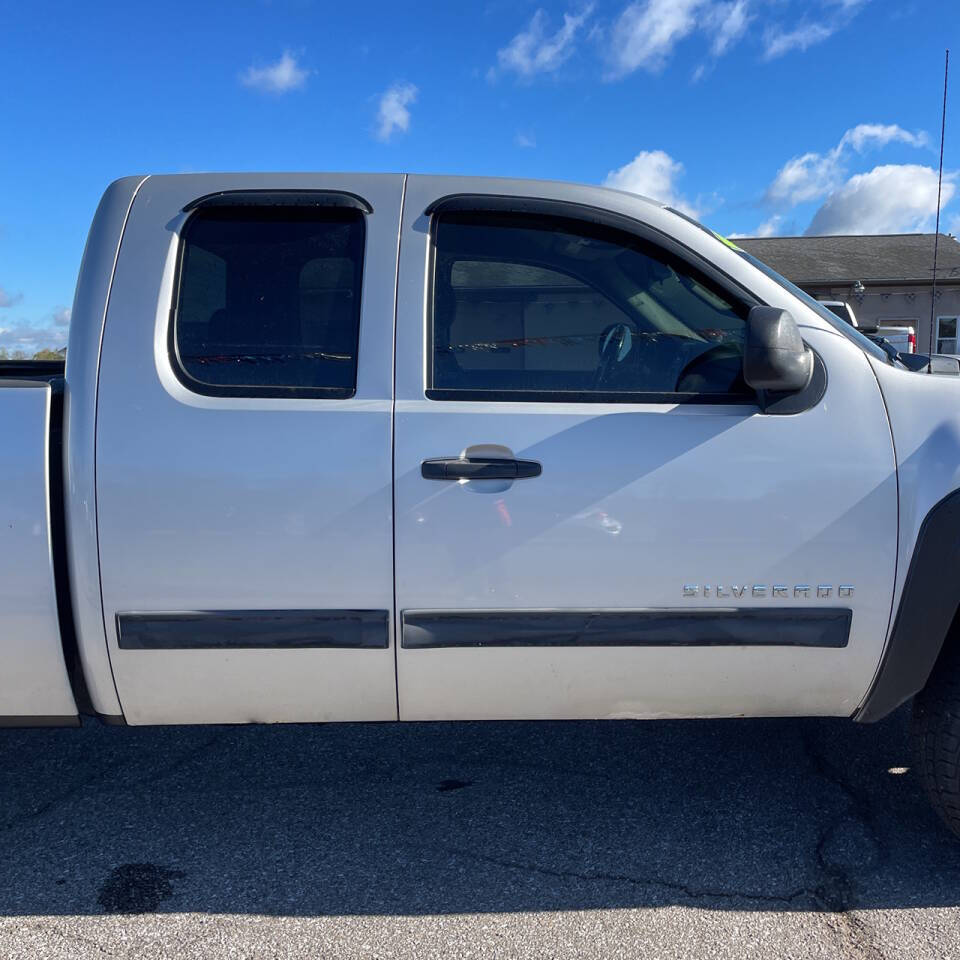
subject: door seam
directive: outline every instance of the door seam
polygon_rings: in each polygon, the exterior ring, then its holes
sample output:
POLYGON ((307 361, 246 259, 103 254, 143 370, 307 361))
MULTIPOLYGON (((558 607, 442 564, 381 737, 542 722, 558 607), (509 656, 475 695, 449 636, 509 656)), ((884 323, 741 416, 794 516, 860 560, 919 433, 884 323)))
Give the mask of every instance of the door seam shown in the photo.
POLYGON ((408 174, 403 174, 395 265, 395 278, 393 330, 393 344, 390 416, 390 428, 391 524, 392 567, 391 571, 394 668, 395 690, 396 720, 400 721, 399 678, 398 650, 400 641, 400 630, 397 607, 397 562, 396 539, 397 496, 396 479, 396 416, 397 348, 399 288, 401 247, 405 207, 405 197, 408 174))

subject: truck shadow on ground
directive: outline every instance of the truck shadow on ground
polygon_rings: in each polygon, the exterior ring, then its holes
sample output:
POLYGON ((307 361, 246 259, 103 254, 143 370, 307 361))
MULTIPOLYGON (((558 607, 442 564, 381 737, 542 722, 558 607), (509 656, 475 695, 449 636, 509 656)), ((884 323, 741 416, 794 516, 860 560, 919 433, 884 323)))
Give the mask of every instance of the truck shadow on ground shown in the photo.
POLYGON ((693 905, 724 910, 841 910, 960 904, 960 846, 936 820, 912 771, 905 710, 879 725, 863 728, 842 720, 777 720, 543 723, 480 723, 120 729, 89 723, 80 730, 0 731, 0 916, 158 911, 298 915, 405 915, 693 905))

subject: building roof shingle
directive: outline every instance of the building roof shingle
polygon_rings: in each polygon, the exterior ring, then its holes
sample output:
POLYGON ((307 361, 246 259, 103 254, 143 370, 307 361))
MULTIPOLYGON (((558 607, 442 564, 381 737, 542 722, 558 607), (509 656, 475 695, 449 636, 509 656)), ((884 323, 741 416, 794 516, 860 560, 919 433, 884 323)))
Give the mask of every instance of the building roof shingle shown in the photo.
MULTIPOLYGON (((737 238, 734 242, 793 282, 800 284, 869 282, 932 281, 934 234, 912 234, 749 238, 737 238)), ((960 242, 951 235, 940 234, 938 254, 937 282, 960 283, 960 242)))

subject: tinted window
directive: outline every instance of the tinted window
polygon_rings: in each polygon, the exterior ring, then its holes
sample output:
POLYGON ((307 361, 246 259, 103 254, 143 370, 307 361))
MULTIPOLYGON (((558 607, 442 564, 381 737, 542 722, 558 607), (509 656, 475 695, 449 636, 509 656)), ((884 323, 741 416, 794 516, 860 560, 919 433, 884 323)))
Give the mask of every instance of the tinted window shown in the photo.
POLYGON ((201 209, 190 220, 184 230, 178 304, 174 329, 175 355, 186 383, 199 392, 222 394, 350 396, 355 392, 364 234, 363 216, 358 211, 323 208, 242 208, 201 209))
POLYGON ((573 220, 505 214, 456 214, 442 215, 435 225, 435 263, 432 318, 433 359, 428 395, 438 400, 471 393, 519 399, 632 399, 629 395, 684 394, 750 397, 741 375, 745 310, 688 266, 636 237, 573 220))

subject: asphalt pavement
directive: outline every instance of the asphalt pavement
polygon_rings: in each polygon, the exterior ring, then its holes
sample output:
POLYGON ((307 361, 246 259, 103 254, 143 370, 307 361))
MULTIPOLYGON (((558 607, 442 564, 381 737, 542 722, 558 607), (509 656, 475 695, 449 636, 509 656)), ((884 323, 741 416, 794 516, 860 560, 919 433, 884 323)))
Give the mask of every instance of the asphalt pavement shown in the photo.
POLYGON ((369 725, 112 729, 91 721, 78 730, 0 730, 0 958, 522 957, 842 957, 893 958, 960 957, 960 844, 937 822, 912 771, 904 710, 877 726, 862 727, 843 720, 777 720, 369 725))

